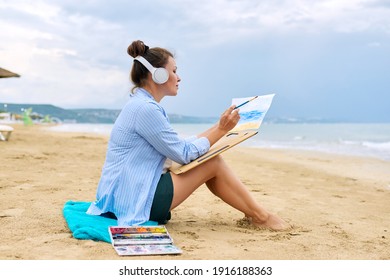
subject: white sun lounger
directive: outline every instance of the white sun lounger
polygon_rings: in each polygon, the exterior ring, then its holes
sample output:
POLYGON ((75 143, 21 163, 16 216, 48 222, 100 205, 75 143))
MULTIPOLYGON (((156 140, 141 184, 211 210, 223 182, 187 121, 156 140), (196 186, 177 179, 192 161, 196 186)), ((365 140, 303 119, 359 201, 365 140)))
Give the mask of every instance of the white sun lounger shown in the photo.
POLYGON ((9 138, 11 134, 14 129, 10 126, 6 125, 0 125, 0 141, 8 141, 9 138))

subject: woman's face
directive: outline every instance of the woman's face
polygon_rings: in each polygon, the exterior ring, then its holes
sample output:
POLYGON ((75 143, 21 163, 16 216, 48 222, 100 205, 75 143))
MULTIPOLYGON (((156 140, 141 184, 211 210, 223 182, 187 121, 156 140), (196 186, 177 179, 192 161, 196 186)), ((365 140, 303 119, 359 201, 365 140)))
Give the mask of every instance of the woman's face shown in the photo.
POLYGON ((176 96, 178 91, 179 86, 179 82, 181 81, 180 77, 177 74, 177 67, 174 58, 170 57, 169 57, 167 65, 165 67, 169 74, 169 77, 166 83, 162 84, 161 87, 164 91, 164 95, 169 96, 176 96))

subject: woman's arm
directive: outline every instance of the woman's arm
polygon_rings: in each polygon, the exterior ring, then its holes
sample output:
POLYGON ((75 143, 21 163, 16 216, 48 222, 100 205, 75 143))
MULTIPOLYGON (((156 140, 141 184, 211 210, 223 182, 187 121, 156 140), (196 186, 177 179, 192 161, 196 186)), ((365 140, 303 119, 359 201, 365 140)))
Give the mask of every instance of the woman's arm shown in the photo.
POLYGON ((174 161, 181 164, 185 164, 202 155, 208 151, 210 147, 209 140, 205 137, 191 139, 191 141, 179 137, 176 131, 174 131, 169 122, 162 107, 153 102, 149 102, 140 107, 135 113, 136 117, 134 124, 136 133, 149 143, 155 149, 161 154, 174 161))
POLYGON ((209 141, 211 146, 217 142, 220 139, 227 133, 235 127, 238 122, 240 118, 238 111, 239 110, 234 110, 235 106, 236 105, 231 105, 221 116, 219 122, 204 132, 198 135, 199 139, 201 137, 206 137, 209 141))

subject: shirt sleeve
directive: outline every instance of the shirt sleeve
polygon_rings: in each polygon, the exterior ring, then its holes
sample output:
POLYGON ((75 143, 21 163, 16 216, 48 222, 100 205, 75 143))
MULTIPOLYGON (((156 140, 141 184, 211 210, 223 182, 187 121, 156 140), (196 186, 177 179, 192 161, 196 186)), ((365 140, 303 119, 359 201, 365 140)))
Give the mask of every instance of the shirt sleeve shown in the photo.
POLYGON ((185 137, 185 141, 190 142, 192 142, 196 140, 197 138, 198 140, 198 137, 194 135, 186 138, 185 137))
POLYGON ((186 164, 199 157, 208 151, 210 147, 210 143, 206 137, 194 138, 189 141, 179 137, 177 133, 174 131, 169 122, 162 107, 149 101, 138 109, 135 127, 138 134, 142 136, 145 140, 164 156, 180 164, 186 164))

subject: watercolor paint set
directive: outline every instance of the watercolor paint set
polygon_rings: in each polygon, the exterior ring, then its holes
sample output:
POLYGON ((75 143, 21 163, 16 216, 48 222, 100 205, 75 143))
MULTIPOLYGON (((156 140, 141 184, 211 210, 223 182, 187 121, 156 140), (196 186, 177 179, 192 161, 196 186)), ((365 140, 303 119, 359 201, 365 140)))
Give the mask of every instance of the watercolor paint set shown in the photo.
POLYGON ((173 240, 165 226, 159 225, 157 226, 130 226, 126 227, 116 226, 112 226, 108 228, 109 234, 111 239, 111 243, 117 254, 122 256, 131 255, 152 255, 175 254, 182 254, 181 250, 173 244, 173 240))

